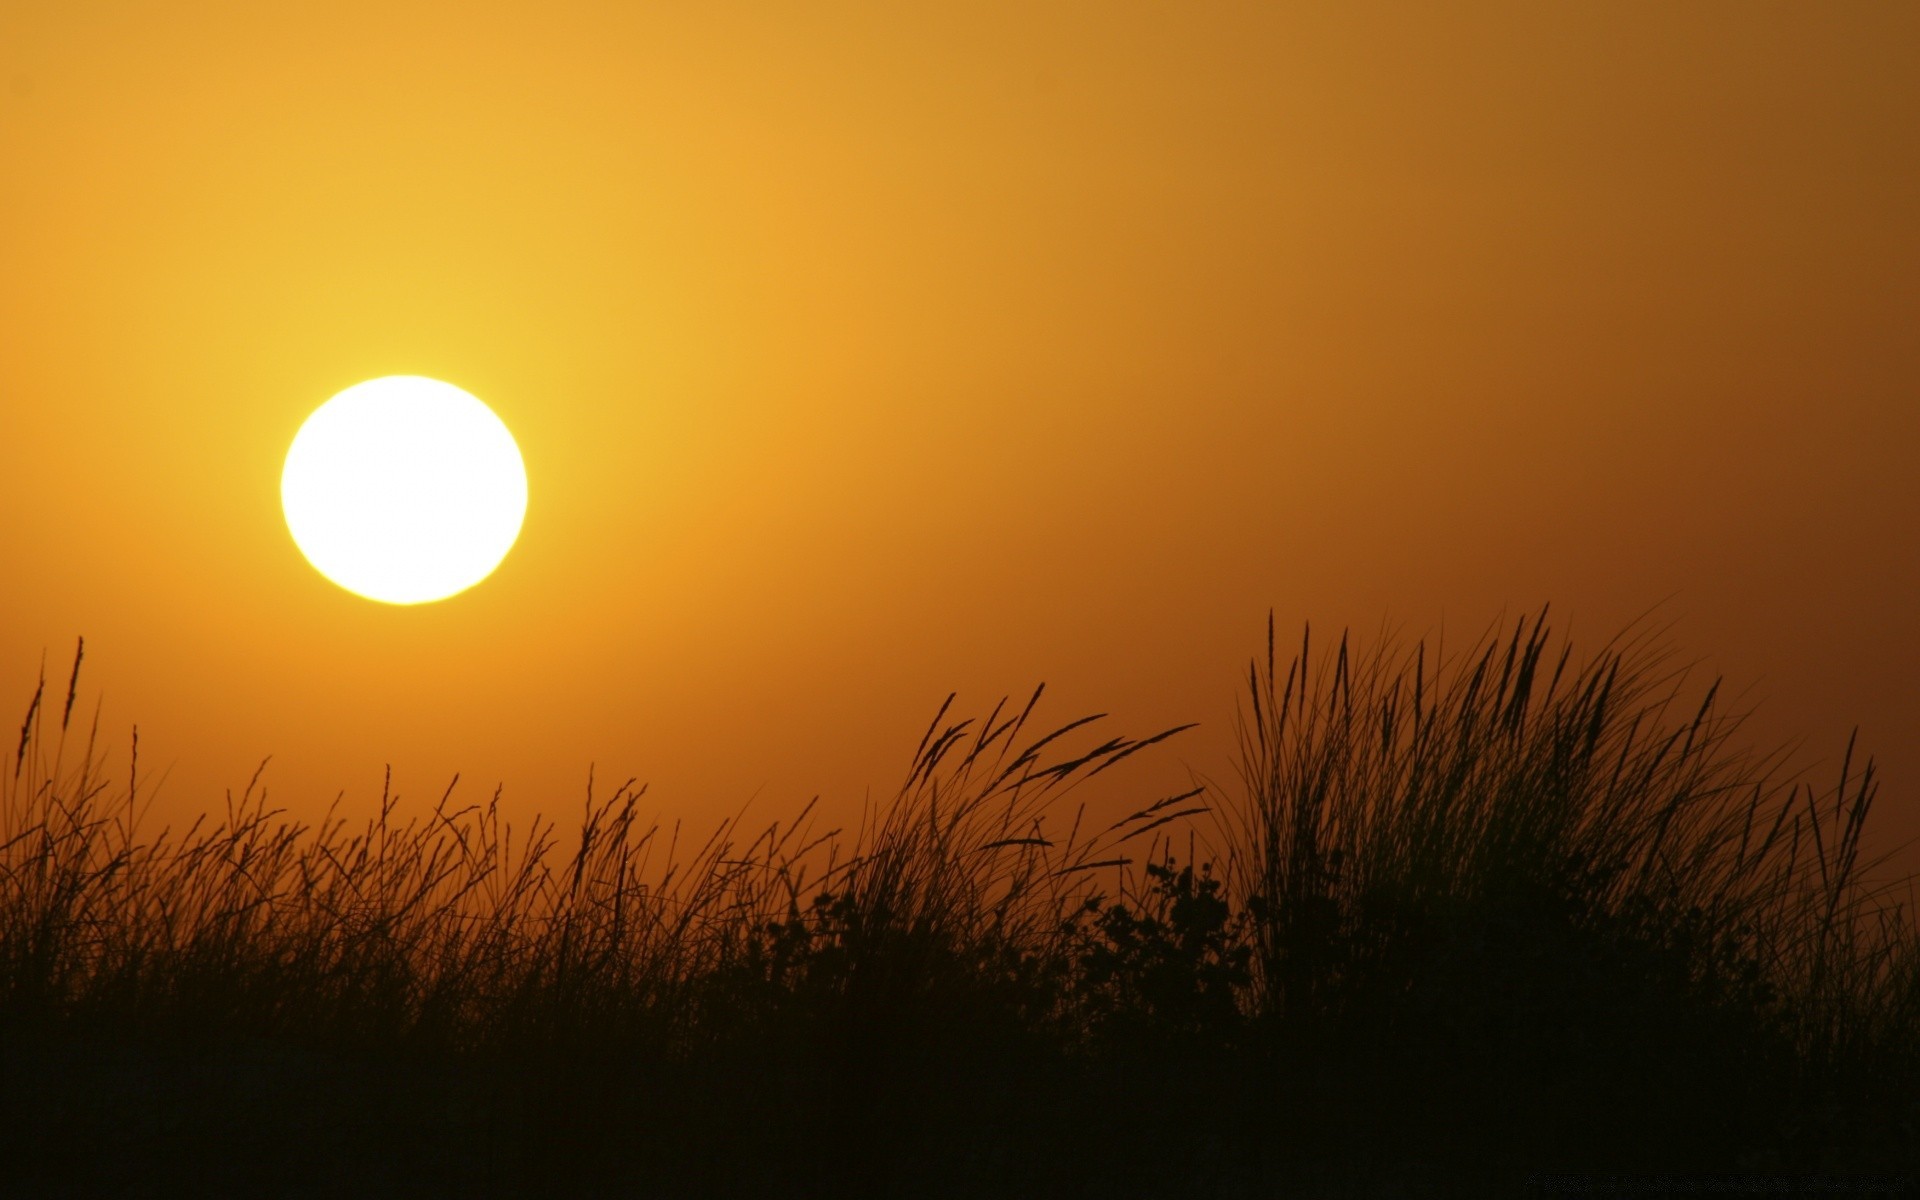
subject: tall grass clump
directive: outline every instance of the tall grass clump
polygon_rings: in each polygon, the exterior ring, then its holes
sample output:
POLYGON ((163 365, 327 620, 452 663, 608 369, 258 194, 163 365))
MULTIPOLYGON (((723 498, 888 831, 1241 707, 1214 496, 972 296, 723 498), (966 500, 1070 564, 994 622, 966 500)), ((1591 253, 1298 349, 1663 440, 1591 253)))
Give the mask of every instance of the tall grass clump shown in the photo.
MULTIPOLYGON (((1646 1166, 1812 1163, 1911 1141, 1916 1059, 1920 1004, 1910 913, 1860 858, 1862 832, 1878 787, 1871 762, 1857 769, 1851 743, 1834 784, 1823 790, 1736 742, 1741 716, 1722 710, 1718 682, 1696 687, 1648 631, 1628 632, 1583 660, 1551 637, 1543 613, 1451 657, 1383 642, 1361 653, 1345 638, 1315 658, 1308 637, 1282 671, 1269 624, 1266 658, 1251 665, 1240 727, 1240 802, 1223 809, 1233 896, 1252 914, 1250 1004, 1287 1073, 1325 1081, 1348 1108, 1400 1126, 1421 1155, 1626 1163, 1646 1166), (1822 1114, 1872 1095, 1882 1121, 1816 1128, 1822 1114)), ((1324 1116, 1328 1094, 1308 1088, 1324 1116)))
POLYGON ((148 831, 136 733, 119 781, 93 722, 75 723, 79 654, 58 712, 42 680, 0 783, 0 1155, 22 1187, 87 1194, 138 1193, 160 1178, 244 1194, 1053 1195, 1471 1194, 1542 1169, 1836 1169, 1907 1164, 1920 1111, 1920 973, 1909 916, 1860 851, 1878 781, 1848 750, 1836 784, 1818 788, 1742 744, 1714 686, 1693 685, 1650 633, 1625 634, 1584 659, 1550 636, 1543 614, 1453 655, 1383 642, 1277 660, 1273 634, 1247 676, 1235 785, 1199 786, 1134 807, 1118 822, 1091 820, 1077 790, 1182 732, 1100 738, 1095 716, 1051 727, 1033 722, 1041 692, 973 721, 939 708, 896 791, 847 830, 819 827, 815 806, 754 832, 737 816, 698 839, 651 816, 644 786, 589 787, 575 827, 510 820, 499 798, 406 806, 387 789, 369 815, 300 821, 272 806, 260 777, 183 831, 148 831))

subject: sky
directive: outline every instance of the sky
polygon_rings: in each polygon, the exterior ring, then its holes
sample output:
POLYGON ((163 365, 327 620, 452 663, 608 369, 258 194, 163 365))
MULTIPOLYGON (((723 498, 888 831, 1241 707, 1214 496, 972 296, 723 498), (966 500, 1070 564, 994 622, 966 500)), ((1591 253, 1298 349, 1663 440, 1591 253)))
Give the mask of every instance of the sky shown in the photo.
POLYGON ((704 823, 742 810, 782 818, 816 793, 836 813, 891 793, 941 699, 973 713, 1046 681, 1048 719, 1106 712, 1116 733, 1200 722, 1130 783, 1149 793, 1198 773, 1228 779, 1234 703, 1270 610, 1281 629, 1467 637, 1546 604, 1585 648, 1652 610, 1681 656, 1758 708, 1747 732, 1831 773, 1852 727, 1882 765, 1881 836, 1920 836, 1920 484, 1910 466, 1920 438, 1920 8, 1905 3, 971 3, 251 3, 7 0, 0 21, 0 708, 25 707, 44 656, 56 689, 84 635, 83 693, 115 747, 135 723, 166 814, 215 809, 267 756, 270 794, 296 815, 376 802, 387 764, 402 795, 435 798, 453 775, 521 812, 576 813, 587 779, 641 778, 662 815, 704 823), (440 605, 380 606, 329 585, 293 546, 278 503, 283 456, 306 415, 343 387, 393 373, 446 379, 489 403, 526 456, 530 500, 519 544, 487 582, 440 605))

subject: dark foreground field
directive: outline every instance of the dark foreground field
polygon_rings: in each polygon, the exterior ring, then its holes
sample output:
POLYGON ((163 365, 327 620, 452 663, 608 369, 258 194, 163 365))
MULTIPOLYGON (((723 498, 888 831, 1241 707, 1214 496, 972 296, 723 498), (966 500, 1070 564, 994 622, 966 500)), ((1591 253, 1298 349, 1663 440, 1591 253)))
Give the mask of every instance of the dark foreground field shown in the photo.
POLYGON ((1185 1197, 1729 1193, 1733 1184, 1860 1195, 1920 1190, 1920 963, 1905 892, 1873 884, 1858 847, 1876 784, 1851 755, 1830 786, 1806 786, 1737 744, 1737 725, 1637 635, 1577 658, 1536 620, 1443 661, 1425 648, 1307 649, 1276 672, 1272 645, 1250 674, 1237 783, 1158 800, 1108 829, 1079 829, 1070 789, 1167 737, 1104 739, 1097 724, 1030 725, 1033 702, 969 721, 937 716, 896 799, 847 836, 814 838, 805 819, 752 836, 732 826, 700 845, 654 827, 632 787, 592 803, 577 838, 505 827, 493 804, 382 812, 371 822, 288 825, 253 791, 193 830, 148 834, 58 688, 37 697, 6 775, 0 847, 0 1193, 8 1195, 1185 1197))

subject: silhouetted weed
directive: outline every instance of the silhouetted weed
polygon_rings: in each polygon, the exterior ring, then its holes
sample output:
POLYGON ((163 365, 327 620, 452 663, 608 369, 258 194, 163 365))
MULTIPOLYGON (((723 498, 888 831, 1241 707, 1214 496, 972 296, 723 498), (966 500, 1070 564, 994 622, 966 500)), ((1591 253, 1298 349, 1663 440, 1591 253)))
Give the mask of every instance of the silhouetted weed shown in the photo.
POLYGON ((1067 926, 1074 941, 1077 975, 1071 994, 1077 1002, 1077 1015, 1092 1037, 1121 1043, 1169 1040, 1232 1042, 1243 1021, 1243 993, 1252 980, 1245 910, 1235 914, 1206 863, 1197 875, 1192 865, 1179 866, 1170 858, 1146 865, 1147 890, 1131 902, 1091 896, 1067 926))

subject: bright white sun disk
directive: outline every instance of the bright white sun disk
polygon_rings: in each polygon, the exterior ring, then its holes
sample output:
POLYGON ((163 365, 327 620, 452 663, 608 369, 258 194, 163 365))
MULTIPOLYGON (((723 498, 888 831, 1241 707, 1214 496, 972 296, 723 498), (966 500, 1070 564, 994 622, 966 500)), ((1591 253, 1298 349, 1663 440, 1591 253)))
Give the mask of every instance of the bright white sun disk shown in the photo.
POLYGON ((313 566, 334 583, 367 598, 394 604, 416 604, 447 598, 483 580, 497 567, 517 539, 527 505, 527 479, 519 450, 506 426, 483 402, 451 384, 417 376, 390 376, 361 383, 337 394, 308 417, 288 451, 282 478, 282 504, 293 540, 313 566))

